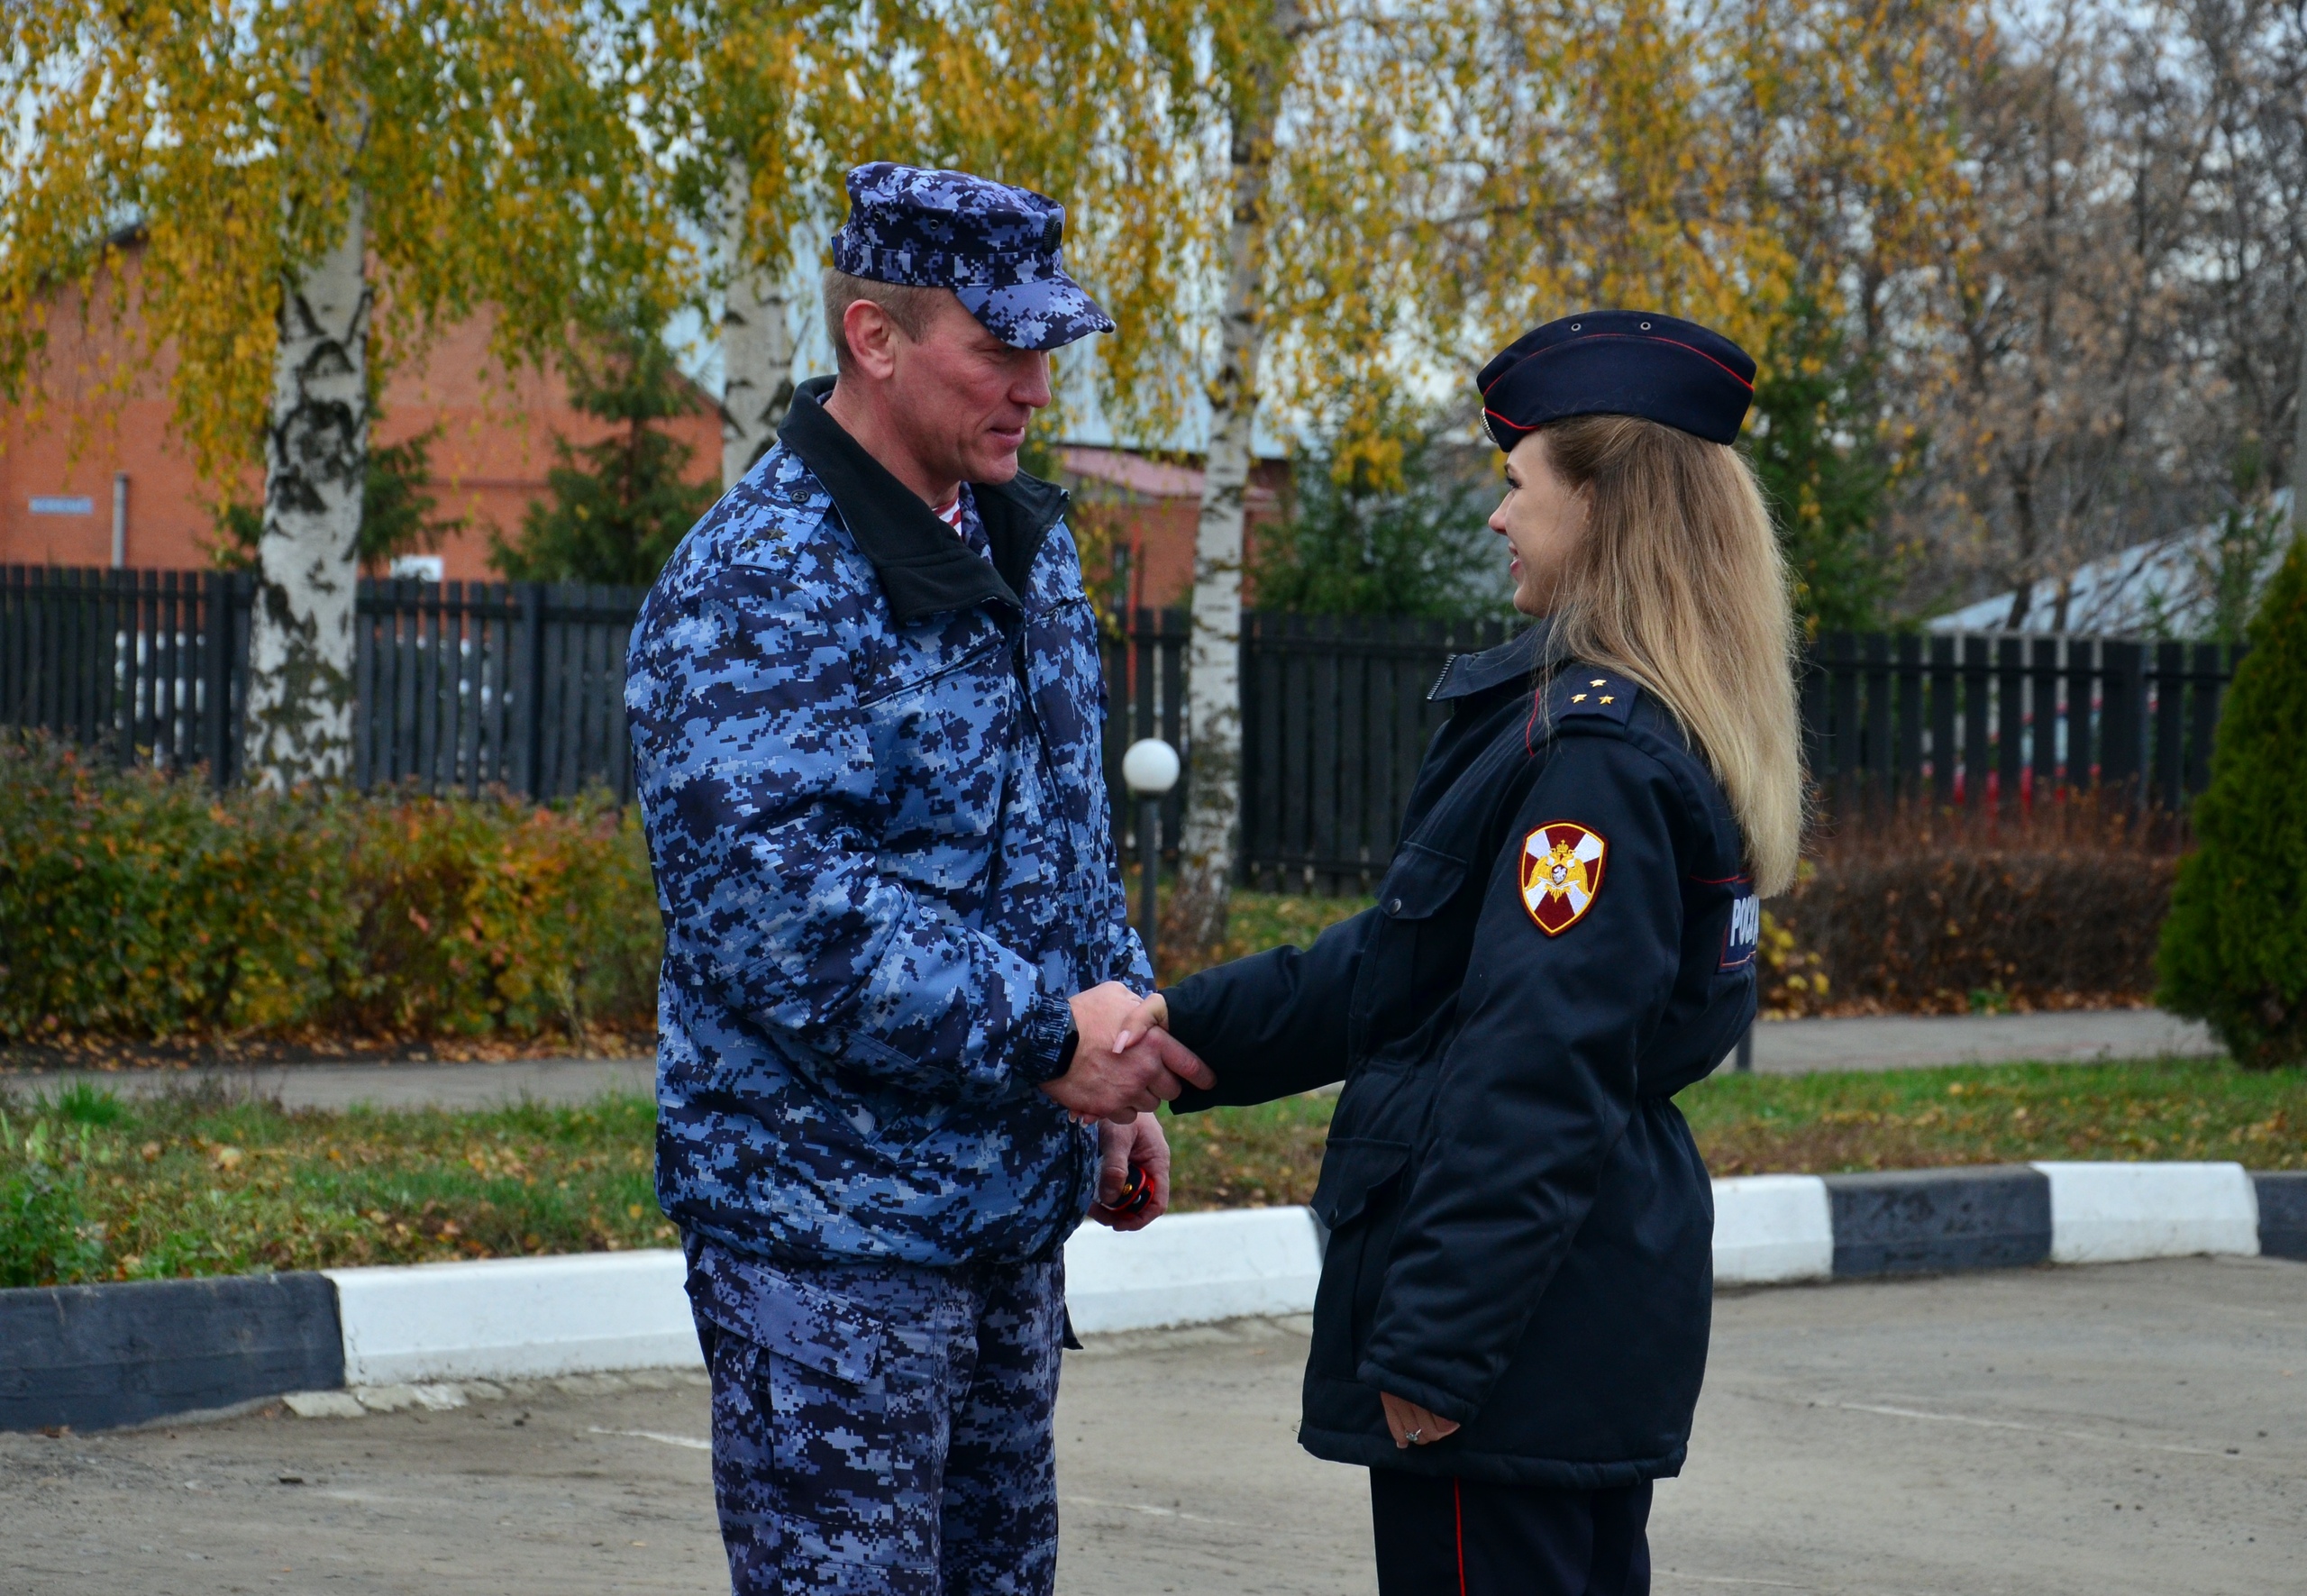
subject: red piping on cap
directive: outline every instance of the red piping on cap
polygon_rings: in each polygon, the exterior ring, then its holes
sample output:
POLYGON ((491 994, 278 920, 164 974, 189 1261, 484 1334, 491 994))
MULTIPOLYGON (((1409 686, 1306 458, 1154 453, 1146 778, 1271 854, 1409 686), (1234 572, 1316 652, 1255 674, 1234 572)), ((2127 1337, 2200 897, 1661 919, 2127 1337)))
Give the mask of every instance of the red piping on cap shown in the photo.
MULTIPOLYGON (((1657 342, 1683 349, 1699 356, 1731 377, 1752 395, 1755 384, 1701 350, 1681 341, 1651 335, 1598 333, 1580 335, 1582 339, 1617 339, 1657 342)), ((1567 342, 1545 350, 1534 351, 1494 378, 1490 387, 1494 388, 1528 360, 1549 354, 1568 347, 1567 342)), ((1485 407, 1482 414, 1495 417, 1518 430, 1527 431, 1536 430, 1485 407)), ((1485 398, 1490 388, 1480 390, 1485 398)))

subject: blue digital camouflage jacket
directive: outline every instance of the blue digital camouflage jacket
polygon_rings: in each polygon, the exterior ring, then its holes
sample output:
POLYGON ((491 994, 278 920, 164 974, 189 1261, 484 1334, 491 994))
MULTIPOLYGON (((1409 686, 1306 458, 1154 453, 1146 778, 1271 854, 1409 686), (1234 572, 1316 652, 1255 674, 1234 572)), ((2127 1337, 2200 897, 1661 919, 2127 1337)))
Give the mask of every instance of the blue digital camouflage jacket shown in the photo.
POLYGON ((1143 949, 1126 922, 1102 771, 1103 689, 1096 625, 1057 488, 1030 478, 968 489, 961 538, 853 442, 821 406, 825 379, 804 386, 774 446, 686 538, 644 601, 629 651, 626 694, 638 787, 668 942, 660 988, 658 1189, 664 1211, 687 1231, 748 1255, 794 1264, 871 1258, 931 1265, 1050 1256, 1083 1216, 1094 1188, 1095 1137, 1035 1087, 1057 1073, 1072 993, 1111 978, 1151 985, 1143 949))

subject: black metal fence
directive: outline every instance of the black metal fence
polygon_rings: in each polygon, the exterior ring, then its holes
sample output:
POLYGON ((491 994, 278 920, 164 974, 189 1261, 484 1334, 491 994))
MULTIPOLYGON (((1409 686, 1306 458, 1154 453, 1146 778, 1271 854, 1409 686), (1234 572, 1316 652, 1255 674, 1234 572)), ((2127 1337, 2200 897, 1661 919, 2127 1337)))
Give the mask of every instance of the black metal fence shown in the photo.
MULTIPOLYGON (((543 800, 598 785, 629 798, 632 781, 622 699, 625 647, 640 597, 638 590, 569 585, 362 581, 356 600, 355 782, 362 788, 405 783, 434 794, 500 786, 543 800)), ((8 568, 0 576, 0 724, 41 728, 110 752, 120 764, 148 763, 173 771, 205 766, 220 786, 237 778, 254 581, 246 573, 8 568)))
MULTIPOLYGON (((1894 802, 2018 808, 2091 789, 2175 811, 2204 785, 2220 705, 2240 651, 2221 645, 2074 636, 1832 634, 1819 641, 1802 680, 1802 708, 1810 768, 1829 816, 1847 825, 1894 802)), ((632 791, 621 680, 637 590, 573 586, 363 582, 357 599, 356 782, 471 793, 497 785, 542 799, 603 785, 622 798, 632 791)), ((1249 615, 1242 640, 1244 757, 1240 851, 1245 880, 1258 886, 1331 892, 1364 889, 1383 868, 1426 743, 1443 716, 1425 697, 1447 657, 1504 642, 1506 623, 1249 615)), ((252 585, 245 574, 9 568, 0 575, 0 724, 42 727, 131 762, 235 778, 252 585)), ((1182 747, 1190 627, 1182 612, 1136 611, 1107 645, 1108 771, 1117 785, 1121 749, 1147 734, 1182 747)), ((1162 841, 1173 849, 1183 810, 1183 786, 1163 807, 1162 841)), ((1116 785, 1117 816, 1134 814, 1116 785)))
MULTIPOLYGON (((1810 652, 1801 683, 1805 751, 1826 823, 1849 830, 1895 805, 1918 801, 2011 812, 2085 792, 2174 813, 2207 783, 2212 734, 2241 649, 2227 645, 2079 636, 1828 634, 1810 652)), ((1424 698, 1448 656, 1502 643, 1512 628, 1497 624, 1254 615, 1245 618, 1243 643, 1244 763, 1240 858, 1245 880, 1257 886, 1321 892, 1368 891, 1388 860, 1425 743, 1444 716, 1424 698)), ((1180 737, 1188 625, 1183 614, 1139 612, 1108 656, 1116 713, 1108 725, 1108 771, 1118 771, 1119 751, 1136 736, 1180 737)), ((1163 807, 1162 842, 1173 852, 1182 812, 1182 786, 1163 807)))
POLYGON ((2011 811, 2087 790, 2175 812, 2207 784, 2212 742, 2225 692, 2243 650, 2232 645, 2073 635, 1843 634, 1822 638, 1801 684, 1809 764, 1828 815, 1851 824, 1888 804, 1919 801, 2011 811))
MULTIPOLYGON (((1446 713, 1426 698, 1448 657, 1504 643, 1518 628, 1501 622, 1251 614, 1244 617, 1241 660, 1243 758, 1240 849, 1244 880, 1268 889, 1363 891, 1392 854, 1398 823, 1427 743, 1446 713)), ((1121 751, 1138 737, 1158 735, 1181 748, 1190 623, 1185 612, 1140 610, 1107 649, 1107 677, 1111 701, 1106 761, 1118 816, 1135 817, 1117 783, 1121 751)), ((1186 782, 1162 806, 1161 830, 1165 853, 1172 856, 1181 828, 1186 782)))

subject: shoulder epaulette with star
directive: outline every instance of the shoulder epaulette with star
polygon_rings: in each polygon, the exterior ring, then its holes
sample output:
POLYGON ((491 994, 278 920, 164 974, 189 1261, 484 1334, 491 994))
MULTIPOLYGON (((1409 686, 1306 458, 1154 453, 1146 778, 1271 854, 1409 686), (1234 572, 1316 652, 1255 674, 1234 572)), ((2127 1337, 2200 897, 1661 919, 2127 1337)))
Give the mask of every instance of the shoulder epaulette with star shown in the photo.
POLYGON ((1557 719, 1586 715, 1608 717, 1620 724, 1627 724, 1638 689, 1632 683, 1618 674, 1573 662, 1561 670, 1555 678, 1549 692, 1549 709, 1557 719))

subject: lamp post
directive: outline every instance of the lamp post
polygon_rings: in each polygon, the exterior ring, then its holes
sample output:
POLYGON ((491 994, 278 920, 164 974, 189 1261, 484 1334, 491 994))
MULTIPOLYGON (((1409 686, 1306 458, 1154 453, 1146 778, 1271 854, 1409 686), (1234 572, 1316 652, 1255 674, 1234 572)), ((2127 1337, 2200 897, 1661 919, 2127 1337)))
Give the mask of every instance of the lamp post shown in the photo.
POLYGON ((1133 743, 1125 752, 1121 769, 1125 782, 1138 802, 1137 828, 1141 857, 1141 938, 1150 966, 1154 962, 1157 930, 1157 884, 1160 856, 1158 833, 1160 800, 1175 787, 1181 769, 1178 752, 1161 738, 1144 738, 1133 743))

